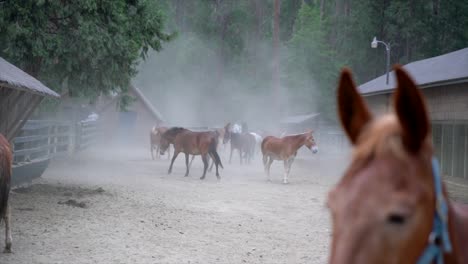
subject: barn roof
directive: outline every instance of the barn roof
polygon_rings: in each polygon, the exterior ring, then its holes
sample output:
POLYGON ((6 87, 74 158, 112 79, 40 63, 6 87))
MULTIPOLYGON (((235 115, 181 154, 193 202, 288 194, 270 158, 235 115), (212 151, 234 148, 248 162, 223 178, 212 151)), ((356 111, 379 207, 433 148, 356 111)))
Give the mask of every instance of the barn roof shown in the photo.
POLYGON ((149 101, 144 95, 141 91, 141 90, 134 86, 134 85, 130 85, 130 90, 134 92, 135 96, 141 101, 144 106, 150 113, 154 118, 160 122, 164 122, 163 116, 162 115, 149 101))
POLYGON ((290 116, 283 118, 280 122, 280 123, 287 124, 297 124, 313 119, 319 115, 319 113, 312 113, 310 114, 298 115, 290 116))
MULTIPOLYGON (((425 88, 450 84, 461 83, 468 82, 468 48, 463 49, 438 56, 413 62, 409 63, 402 67, 409 72, 416 82, 421 88, 425 88)), ((365 95, 371 95, 391 92, 396 86, 394 73, 391 70, 389 78, 389 85, 386 84, 386 74, 383 75, 359 86, 360 92, 365 95)))
POLYGON ((13 89, 19 90, 23 90, 29 92, 42 95, 42 96, 61 97, 57 93, 47 87, 39 81, 30 75, 26 73, 12 64, 8 62, 4 59, 0 57, 0 85, 3 84, 7 87, 13 89))

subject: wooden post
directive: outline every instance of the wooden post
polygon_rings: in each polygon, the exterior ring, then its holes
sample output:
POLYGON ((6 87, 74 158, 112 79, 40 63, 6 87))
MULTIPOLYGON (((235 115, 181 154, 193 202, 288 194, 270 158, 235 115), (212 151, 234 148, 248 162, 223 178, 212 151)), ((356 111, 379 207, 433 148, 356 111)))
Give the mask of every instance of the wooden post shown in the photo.
POLYGON ((11 142, 12 140, 23 126, 27 120, 27 119, 32 113, 39 104, 42 101, 43 97, 36 95, 31 99, 31 100, 29 104, 22 110, 25 110, 16 117, 18 118, 15 118, 14 123, 15 124, 7 133, 6 138, 11 142))

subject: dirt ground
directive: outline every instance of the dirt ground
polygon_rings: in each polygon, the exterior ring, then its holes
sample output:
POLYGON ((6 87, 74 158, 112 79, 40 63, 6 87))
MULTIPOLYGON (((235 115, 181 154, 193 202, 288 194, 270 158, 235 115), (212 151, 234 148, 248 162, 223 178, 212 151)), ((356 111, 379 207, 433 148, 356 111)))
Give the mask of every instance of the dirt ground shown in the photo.
MULTIPOLYGON (((32 185, 14 190, 11 195, 13 254, 0 254, 0 263, 201 263, 326 263, 330 234, 329 217, 325 202, 327 192, 340 174, 346 162, 317 155, 298 160, 293 165, 288 186, 281 183, 283 169, 282 164, 275 162, 272 167, 272 182, 267 182, 259 158, 253 164, 240 166, 236 155, 231 166, 223 156, 225 169, 221 171, 222 180, 218 181, 212 172, 204 181, 199 180, 202 170, 200 157, 195 160, 189 177, 183 177, 185 171, 182 155, 176 163, 172 175, 167 175, 169 160, 152 161, 146 148, 137 151, 123 152, 115 150, 106 152, 92 151, 71 159, 52 162, 42 178, 32 185)), ((3 225, 0 232, 3 237, 3 225)))

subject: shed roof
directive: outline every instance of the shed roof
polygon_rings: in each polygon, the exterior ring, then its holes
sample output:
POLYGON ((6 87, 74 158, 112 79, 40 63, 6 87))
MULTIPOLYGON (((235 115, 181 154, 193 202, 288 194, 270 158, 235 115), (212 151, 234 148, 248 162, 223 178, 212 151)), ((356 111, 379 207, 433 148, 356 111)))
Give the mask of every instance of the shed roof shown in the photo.
POLYGON ((312 114, 308 114, 291 116, 286 117, 281 120, 280 123, 287 124, 298 124, 314 118, 318 116, 320 114, 318 113, 310 113, 312 114))
POLYGON ((134 86, 135 85, 130 85, 130 90, 133 91, 137 98, 142 102, 144 106, 151 114, 154 118, 160 122, 164 122, 163 116, 162 115, 149 101, 144 95, 141 91, 141 90, 134 86))
MULTIPOLYGON (((402 67, 409 72, 419 86, 423 88, 459 83, 468 82, 468 48, 463 49, 438 56, 413 62, 409 63, 402 67)), ((371 95, 391 92, 396 86, 395 77, 392 70, 389 77, 389 85, 386 84, 386 74, 383 75, 359 86, 359 91, 365 95, 371 95)))
POLYGON ((57 93, 47 87, 39 81, 33 77, 22 70, 18 68, 4 59, 0 57, 0 84, 3 83, 8 87, 14 89, 23 90, 37 94, 45 96, 60 97, 57 93))

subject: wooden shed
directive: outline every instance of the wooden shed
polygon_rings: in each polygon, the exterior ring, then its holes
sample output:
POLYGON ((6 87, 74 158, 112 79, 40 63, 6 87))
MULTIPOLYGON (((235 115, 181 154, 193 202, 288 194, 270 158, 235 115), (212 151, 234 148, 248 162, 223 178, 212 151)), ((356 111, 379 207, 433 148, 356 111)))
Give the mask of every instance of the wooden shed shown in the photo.
POLYGON ((6 137, 10 142, 15 137, 34 110, 45 97, 61 97, 57 93, 48 88, 36 79, 0 57, 0 133, 6 136, 6 137))
POLYGON ((320 114, 318 113, 308 113, 310 114, 306 114, 298 115, 288 116, 280 120, 280 126, 283 132, 285 132, 288 134, 301 133, 309 129, 317 129, 319 122, 318 118, 320 114))
POLYGON ((99 104, 98 111, 100 122, 102 126, 103 135, 112 135, 106 137, 103 141, 107 144, 111 143, 124 144, 128 144, 147 147, 149 146, 149 132, 153 126, 163 124, 164 120, 162 114, 158 111, 138 88, 132 85, 130 85, 129 94, 136 100, 128 107, 127 111, 119 111, 118 108, 119 96, 103 98, 99 104))
MULTIPOLYGON (((432 124, 432 133, 435 152, 440 161, 443 174, 447 176, 453 176, 468 179, 468 48, 466 48, 439 56, 413 62, 404 66, 422 89, 423 94, 425 95, 432 124)), ((383 75, 360 86, 360 92, 365 96, 372 110, 378 114, 389 111, 391 106, 391 93, 395 87, 395 75, 391 72, 388 86, 385 81, 387 76, 383 75)))

